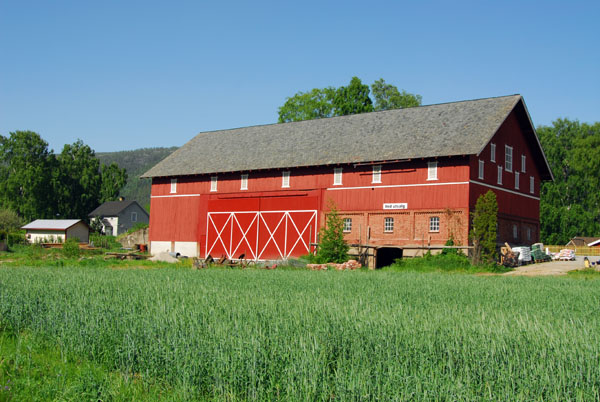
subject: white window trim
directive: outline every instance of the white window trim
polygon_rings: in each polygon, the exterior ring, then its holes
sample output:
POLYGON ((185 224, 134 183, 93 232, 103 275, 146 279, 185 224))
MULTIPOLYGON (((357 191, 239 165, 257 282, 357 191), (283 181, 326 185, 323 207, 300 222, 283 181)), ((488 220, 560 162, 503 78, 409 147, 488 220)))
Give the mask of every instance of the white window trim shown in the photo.
POLYGON ((434 162, 428 162, 428 177, 427 179, 428 181, 433 180, 438 180, 437 167, 438 169, 438 162, 436 161, 432 161, 434 162))
POLYGON ((334 180, 333 185, 342 185, 342 176, 343 168, 339 167, 341 168, 334 168, 334 180))
POLYGON ((373 165, 372 170, 372 182, 373 184, 378 183, 382 183, 381 178, 382 165, 373 165))
POLYGON ((484 162, 483 160, 479 160, 478 169, 478 179, 483 180, 484 178, 484 162))
POLYGON ((440 231, 440 221, 439 217, 435 216, 437 217, 430 217, 429 224, 429 232, 435 233, 439 233, 440 231), (434 224, 432 223, 437 222, 435 226, 437 226, 437 229, 433 229, 434 224))
POLYGON ((212 192, 216 192, 218 188, 218 176, 211 176, 211 184, 210 191, 212 192))
POLYGON ((289 188, 290 186, 290 171, 282 171, 282 188, 289 188))
POLYGON ((248 174, 241 174, 241 183, 240 190, 248 190, 248 174))
POLYGON ((513 149, 511 146, 505 145, 505 169, 508 173, 513 171, 513 149), (510 162, 509 159, 509 155, 510 157, 510 162))
POLYGON ((517 171, 515 171, 515 189, 517 189, 518 191, 520 184, 520 173, 517 171))
POLYGON ((352 218, 344 218, 343 221, 343 232, 346 233, 350 233, 352 230, 352 218), (347 222, 349 222, 348 226, 347 223, 347 222))
POLYGON ((526 171, 526 155, 522 154, 521 157, 521 172, 525 173, 526 171))
POLYGON ((532 176, 530 176, 530 193, 533 194, 535 193, 535 186, 534 177, 532 176))
POLYGON ((498 173, 497 178, 497 183, 498 185, 502 185, 503 181, 503 170, 502 166, 499 165, 497 168, 498 173))
POLYGON ((172 181, 171 182, 170 193, 173 194, 177 192, 177 179, 175 178, 170 180, 172 181))
POLYGON ((490 146, 490 161, 495 163, 496 161, 495 155, 496 153, 496 145, 495 143, 491 143, 490 146))
POLYGON ((394 231, 394 218, 392 217, 385 217, 384 220, 384 233, 393 233, 394 231), (388 228, 387 222, 391 222, 391 228, 388 228))

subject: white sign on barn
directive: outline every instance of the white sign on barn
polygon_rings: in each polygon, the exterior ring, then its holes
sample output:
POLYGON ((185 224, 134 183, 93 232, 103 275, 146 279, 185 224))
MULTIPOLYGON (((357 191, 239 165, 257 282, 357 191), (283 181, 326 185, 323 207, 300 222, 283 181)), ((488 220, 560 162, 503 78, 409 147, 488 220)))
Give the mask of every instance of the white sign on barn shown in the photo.
POLYGON ((403 209, 407 209, 407 203, 385 203, 383 204, 383 208, 384 210, 403 209))

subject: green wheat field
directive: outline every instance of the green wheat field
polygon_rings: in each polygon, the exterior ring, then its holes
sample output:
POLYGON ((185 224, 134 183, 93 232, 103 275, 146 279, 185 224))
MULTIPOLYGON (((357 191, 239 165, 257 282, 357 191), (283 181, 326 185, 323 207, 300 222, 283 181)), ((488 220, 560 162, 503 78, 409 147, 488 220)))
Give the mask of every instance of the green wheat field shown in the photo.
MULTIPOLYGON (((103 267, 60 267, 52 268, 0 267, 0 323, 3 333, 31 335, 56 349, 59 356, 74 356, 124 378, 147 384, 151 398, 160 399, 162 383, 173 399, 256 400, 600 400, 600 280, 576 278, 513 278, 459 274, 400 272, 315 272, 299 270, 237 270, 213 269, 198 271, 184 268, 114 269, 103 267)), ((93 392, 94 398, 105 400, 118 399, 99 388, 93 392)))

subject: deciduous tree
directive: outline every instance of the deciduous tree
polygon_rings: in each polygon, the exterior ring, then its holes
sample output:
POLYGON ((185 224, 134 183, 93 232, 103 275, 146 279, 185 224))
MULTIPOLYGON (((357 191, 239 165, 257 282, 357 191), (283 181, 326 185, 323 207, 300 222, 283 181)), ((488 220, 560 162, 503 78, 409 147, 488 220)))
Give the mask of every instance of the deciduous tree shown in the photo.
POLYGON ((99 202, 102 203, 108 201, 113 201, 118 198, 120 190, 126 185, 128 177, 125 169, 120 169, 116 163, 111 163, 109 166, 102 164, 101 173, 101 181, 100 198, 99 202))
POLYGON ((401 93, 396 86, 386 83, 382 77, 381 79, 375 81, 371 86, 372 93, 375 101, 374 104, 374 110, 378 111, 402 108, 406 108, 420 106, 422 101, 422 96, 409 93, 404 90, 401 93))
POLYGON ((540 216, 542 242, 549 244, 565 244, 574 236, 595 236, 600 235, 600 159, 600 123, 588 124, 566 119, 558 119, 550 126, 541 126, 536 129, 554 176, 554 182, 544 182, 541 187, 540 216))
POLYGON ((101 180, 99 161, 95 156, 95 152, 87 145, 80 140, 70 145, 66 144, 61 152, 57 157, 59 169, 59 177, 56 181, 55 192, 58 201, 57 210, 59 216, 64 219, 71 218, 87 219, 87 215, 98 206, 100 198, 101 180))
POLYGON ((286 99, 285 104, 279 108, 279 123, 287 122, 307 120, 326 117, 332 117, 334 108, 333 105, 333 99, 337 90, 331 87, 321 89, 315 88, 308 92, 299 92, 293 96, 286 99))
POLYGON ((278 109, 279 123, 304 120, 369 112, 376 110, 384 110, 420 106, 422 99, 420 95, 411 94, 403 90, 400 92, 397 87, 386 83, 382 78, 372 83, 373 100, 370 96, 369 86, 362 83, 358 77, 353 77, 348 85, 337 88, 327 87, 322 89, 316 88, 306 92, 299 92, 293 96, 286 99, 286 103, 278 109))
POLYGON ((30 220, 34 218, 52 218, 55 204, 52 195, 52 173, 57 164, 52 152, 48 150, 48 144, 36 133, 29 131, 16 131, 10 133, 9 137, 0 136, 0 205, 15 211, 26 220, 30 220))
POLYGON ((355 114, 369 112, 373 111, 373 103, 369 96, 370 92, 369 86, 362 83, 358 77, 352 77, 352 78, 348 86, 343 86, 337 89, 333 100, 334 112, 336 116, 355 114))

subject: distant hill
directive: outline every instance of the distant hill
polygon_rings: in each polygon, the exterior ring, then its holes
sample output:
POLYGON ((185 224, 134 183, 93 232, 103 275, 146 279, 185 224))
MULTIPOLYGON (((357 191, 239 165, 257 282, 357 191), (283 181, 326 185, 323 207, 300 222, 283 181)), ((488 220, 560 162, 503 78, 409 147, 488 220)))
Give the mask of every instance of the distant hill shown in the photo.
POLYGON ((125 168, 127 172, 128 176, 127 184, 122 190, 120 194, 128 200, 136 200, 142 207, 146 207, 150 202, 151 180, 138 178, 145 172, 176 150, 179 147, 171 147, 169 148, 145 148, 128 151, 108 152, 96 153, 97 158, 104 164, 117 163, 120 168, 125 168))

